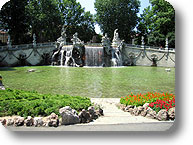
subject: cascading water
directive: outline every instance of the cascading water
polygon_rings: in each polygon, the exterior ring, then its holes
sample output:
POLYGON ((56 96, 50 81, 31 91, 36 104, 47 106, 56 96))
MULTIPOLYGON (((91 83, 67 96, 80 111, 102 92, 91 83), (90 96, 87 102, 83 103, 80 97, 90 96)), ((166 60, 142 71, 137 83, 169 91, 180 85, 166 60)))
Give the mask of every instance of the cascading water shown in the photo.
POLYGON ((61 50, 60 54, 61 53, 60 61, 60 65, 63 66, 64 53, 64 50, 61 50))
POLYGON ((60 61, 60 65, 63 66, 67 66, 69 61, 72 57, 72 52, 73 46, 71 45, 67 46, 63 46, 60 53, 61 54, 60 61), (64 63, 64 59, 65 57, 65 61, 64 63), (65 56, 64 54, 65 52, 65 56))
POLYGON ((103 47, 91 47, 87 46, 86 48, 85 46, 85 65, 88 66, 103 66, 103 57, 104 53, 103 51, 103 47))

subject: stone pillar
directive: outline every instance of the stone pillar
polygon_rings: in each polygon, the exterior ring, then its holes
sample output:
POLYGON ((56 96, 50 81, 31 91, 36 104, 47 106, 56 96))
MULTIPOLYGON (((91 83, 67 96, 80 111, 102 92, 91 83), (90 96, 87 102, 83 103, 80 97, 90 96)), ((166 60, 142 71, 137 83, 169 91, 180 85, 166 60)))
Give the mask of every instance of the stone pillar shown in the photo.
POLYGON ((9 34, 8 35, 8 41, 7 42, 8 48, 12 48, 11 38, 9 34))
POLYGON ((135 45, 135 39, 132 39, 132 45, 135 45))
POLYGON ((145 44, 144 41, 144 36, 142 36, 141 41, 141 48, 145 48, 144 45, 145 44))
POLYGON ((37 35, 33 34, 33 47, 36 47, 36 36, 37 35))
POLYGON ((168 45, 168 38, 166 38, 165 49, 165 50, 169 50, 168 45))

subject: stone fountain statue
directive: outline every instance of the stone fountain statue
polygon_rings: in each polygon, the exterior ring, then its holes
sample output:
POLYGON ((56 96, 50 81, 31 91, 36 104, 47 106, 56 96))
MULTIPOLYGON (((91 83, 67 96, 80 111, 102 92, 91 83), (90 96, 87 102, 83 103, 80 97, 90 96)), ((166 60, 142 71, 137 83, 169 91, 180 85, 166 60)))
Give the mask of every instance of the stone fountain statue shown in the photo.
POLYGON ((73 42, 73 45, 83 45, 83 43, 78 37, 78 33, 77 32, 72 36, 74 37, 70 40, 73 42))
POLYGON ((119 35, 117 31, 119 30, 117 29, 115 29, 114 34, 113 41, 112 42, 112 46, 115 47, 120 46, 118 45, 122 42, 121 41, 119 37, 119 35))
POLYGON ((107 35, 107 33, 104 34, 106 35, 102 37, 102 42, 101 40, 102 44, 103 48, 104 47, 106 53, 109 55, 111 54, 111 44, 110 40, 107 35))
POLYGON ((65 28, 64 29, 64 25, 63 25, 61 33, 61 36, 58 38, 56 43, 58 51, 60 49, 65 45, 66 45, 66 31, 67 27, 65 28))
POLYGON ((58 38, 56 44, 57 51, 52 55, 52 65, 69 66, 82 66, 84 65, 84 61, 83 59, 85 52, 84 46, 84 42, 81 41, 78 37, 78 33, 76 33, 74 34, 72 39, 71 40, 73 43, 73 45, 66 45, 66 28, 62 27, 61 37, 58 38))
POLYGON ((112 48, 111 52, 112 54, 112 58, 111 60, 112 66, 121 66, 122 64, 122 57, 121 53, 124 45, 124 40, 120 40, 118 32, 118 29, 115 29, 114 34, 113 40, 112 43, 112 48))
POLYGON ((64 25, 63 25, 61 33, 61 36, 57 39, 56 44, 56 50, 52 56, 51 60, 52 58, 52 65, 57 65, 59 58, 58 58, 60 54, 61 50, 64 45, 66 45, 66 32, 67 26, 65 29, 64 25))

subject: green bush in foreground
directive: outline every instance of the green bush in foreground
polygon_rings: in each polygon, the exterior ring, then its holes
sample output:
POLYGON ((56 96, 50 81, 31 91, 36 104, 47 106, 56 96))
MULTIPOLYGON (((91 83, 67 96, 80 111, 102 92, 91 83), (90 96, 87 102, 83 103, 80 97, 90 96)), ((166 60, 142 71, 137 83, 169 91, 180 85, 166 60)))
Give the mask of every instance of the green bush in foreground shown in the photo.
POLYGON ((5 116, 19 115, 24 117, 29 116, 47 116, 51 114, 53 112, 59 115, 59 109, 66 106, 70 106, 72 108, 78 111, 85 109, 92 105, 90 99, 91 98, 77 96, 61 95, 41 94, 38 93, 33 91, 28 91, 9 89, 5 89, 7 90, 0 90, 0 117, 5 116))

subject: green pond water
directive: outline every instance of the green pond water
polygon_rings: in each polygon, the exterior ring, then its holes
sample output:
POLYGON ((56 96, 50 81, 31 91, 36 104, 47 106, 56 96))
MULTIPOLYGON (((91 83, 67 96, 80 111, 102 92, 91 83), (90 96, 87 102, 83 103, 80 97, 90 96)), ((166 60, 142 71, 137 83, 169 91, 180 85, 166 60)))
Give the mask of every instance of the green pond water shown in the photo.
POLYGON ((158 92, 164 92, 175 93, 175 68, 171 68, 171 72, 166 72, 164 67, 143 67, 139 66, 114 68, 107 67, 103 68, 92 68, 62 67, 42 66, 37 67, 20 67, 0 68, 0 73, 2 76, 5 87, 16 89, 30 90, 34 90, 40 93, 49 94, 67 94, 75 96, 83 96, 92 98, 101 97, 110 98, 126 96, 132 92, 135 93, 158 92), (28 72, 29 69, 35 69, 35 72, 28 72))

